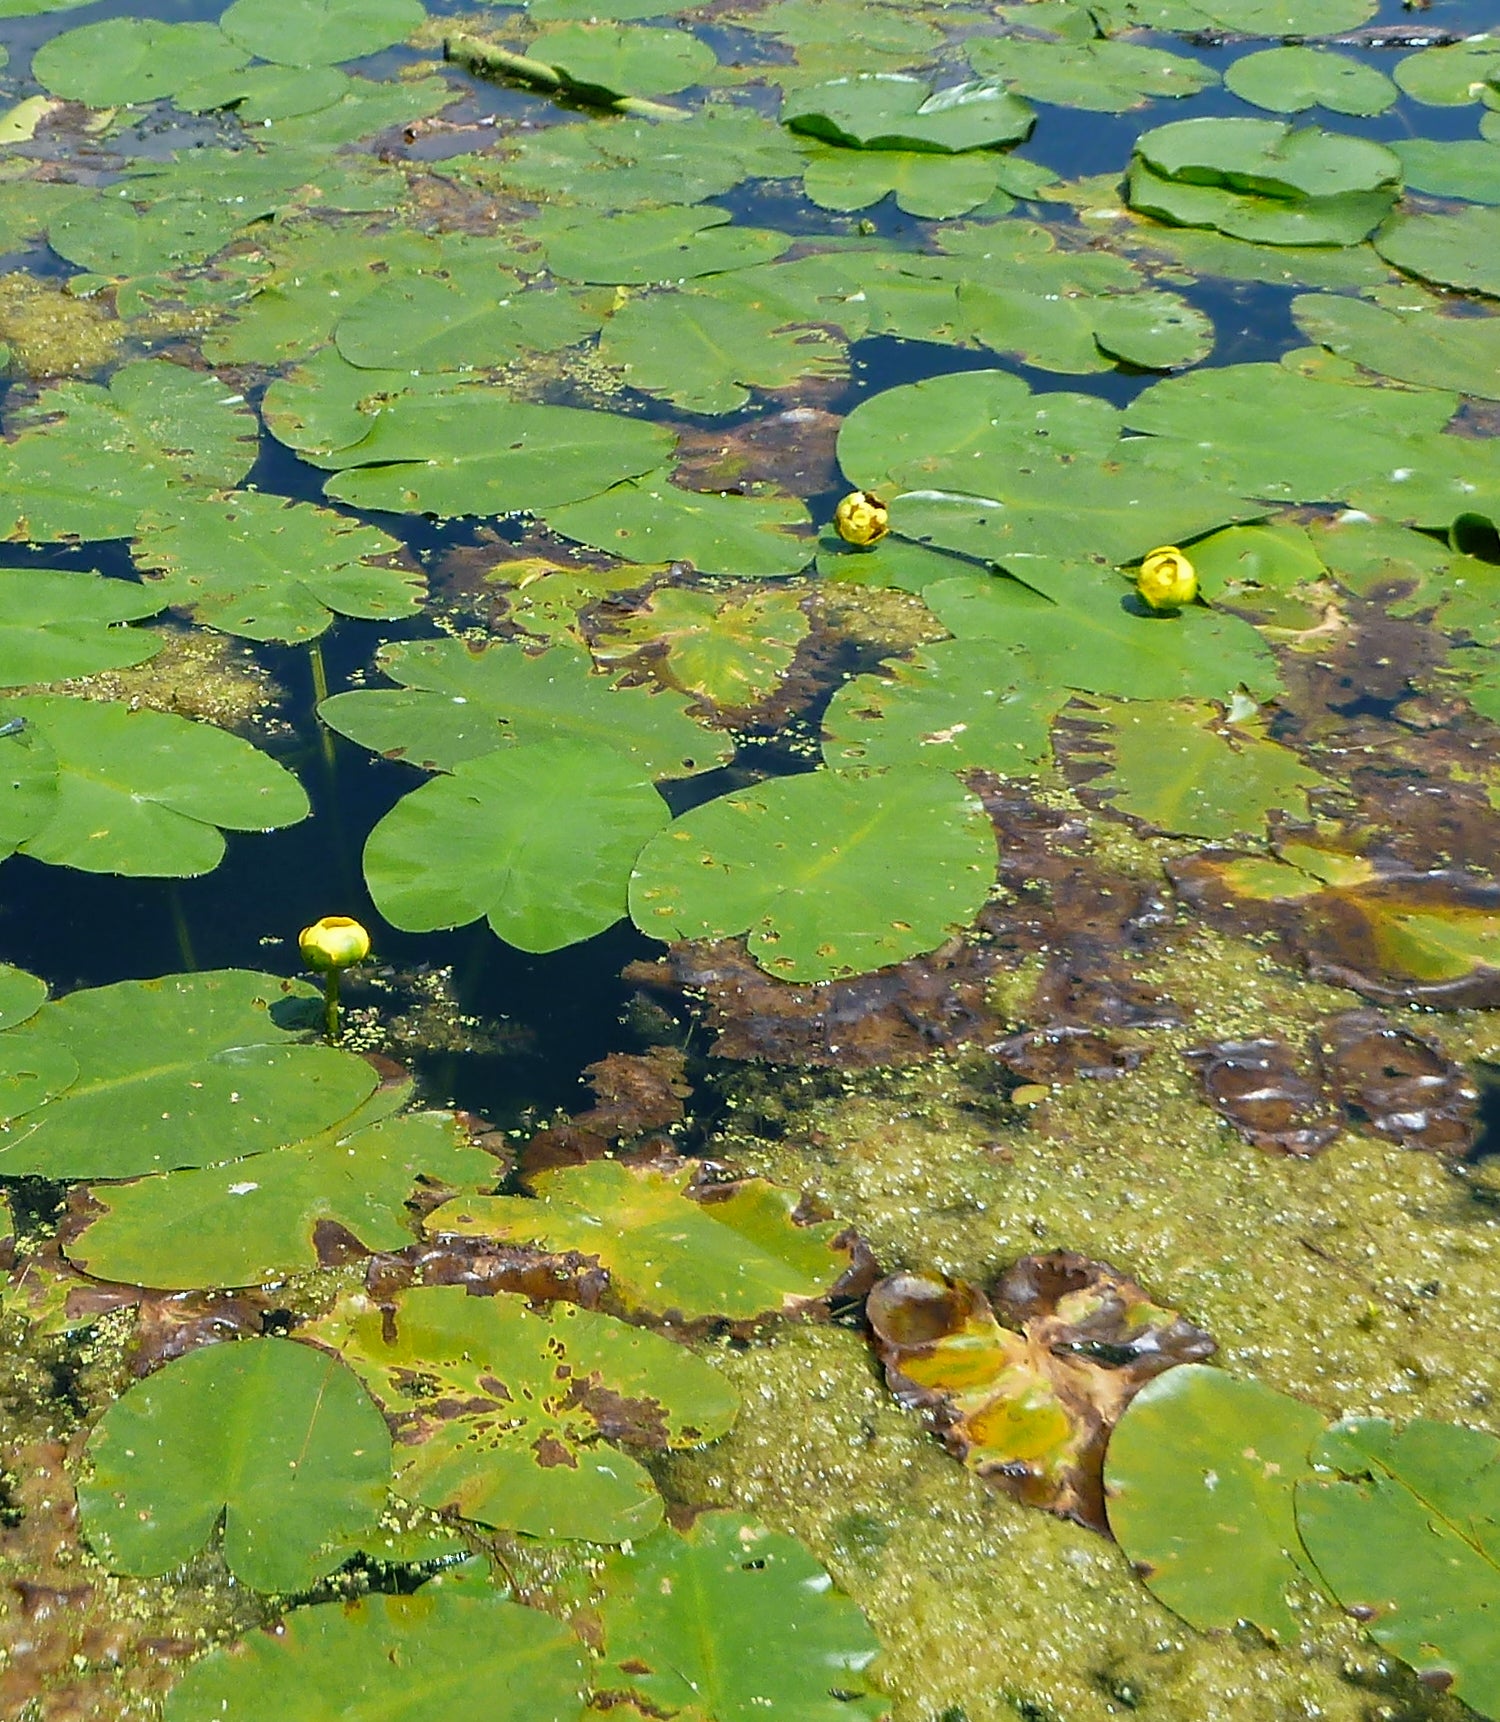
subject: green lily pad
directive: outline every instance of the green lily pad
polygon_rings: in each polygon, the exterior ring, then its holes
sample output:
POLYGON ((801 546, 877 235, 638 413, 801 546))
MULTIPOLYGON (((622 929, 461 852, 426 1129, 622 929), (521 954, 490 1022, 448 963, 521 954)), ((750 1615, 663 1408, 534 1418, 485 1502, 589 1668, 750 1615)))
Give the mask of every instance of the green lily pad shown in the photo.
POLYGON ((0 963, 0 1031, 12 1028, 32 1017, 47 998, 48 989, 45 981, 13 965, 0 963))
POLYGON ((1311 1471, 1307 1453, 1325 1425, 1315 1407, 1205 1365, 1187 1364, 1168 1370, 1145 1386, 1127 1406, 1106 1449, 1104 1477, 1110 1529, 1155 1596, 1199 1630, 1225 1629, 1248 1620, 1276 1639, 1295 1644, 1303 1629, 1286 1593, 1310 1586, 1313 1579, 1294 1516, 1294 1486, 1311 1471))
POLYGON ((1446 316, 1431 302, 1409 291, 1406 305, 1381 306, 1364 300, 1332 295, 1302 295, 1293 301, 1292 312, 1300 331, 1332 352, 1381 375, 1428 387, 1500 399, 1500 317, 1446 316))
POLYGON ((117 17, 69 30, 41 44, 32 58, 32 76, 54 95, 96 107, 145 103, 173 96, 180 87, 206 75, 236 69, 249 57, 247 51, 223 33, 218 24, 201 22, 171 23, 132 17, 117 17))
POLYGON ((27 1106, 6 1102, 7 1129, 0 1139, 0 1168, 5 1176, 31 1175, 59 1179, 133 1177, 149 1172, 221 1163, 305 1140, 345 1120, 373 1091, 376 1079, 371 1067, 352 1054, 300 1041, 273 1021, 270 1009, 316 996, 307 986, 245 971, 224 970, 82 990, 42 1006, 24 1023, 0 1036, 0 1068, 11 1074, 45 1066, 74 1074, 27 1106))
POLYGON ((1188 96, 1218 82, 1218 75, 1201 61, 1154 48, 1108 39, 1073 42, 1049 42, 1016 37, 979 36, 966 45, 969 62, 980 75, 1000 79, 1024 97, 1069 108, 1118 113, 1148 105, 1154 99, 1188 96))
POLYGON ((787 575, 800 571, 812 558, 812 544, 794 530, 811 524, 802 502, 782 495, 761 496, 684 490, 671 482, 664 469, 625 482, 584 501, 548 511, 548 525, 559 534, 631 562, 689 562, 700 573, 747 577, 787 575))
POLYGON ((956 771, 983 769, 1009 776, 1023 775, 1051 755, 1051 722, 1072 694, 1052 678, 1034 679, 1036 665, 995 649, 994 642, 955 640, 924 648, 908 662, 892 662, 889 676, 862 675, 842 685, 824 715, 824 759, 835 769, 897 765, 941 765, 956 771))
POLYGON ((27 836, 21 849, 36 859, 93 872, 143 877, 187 877, 213 871, 225 853, 223 830, 262 831, 297 823, 309 814, 308 798, 296 778, 249 742, 208 724, 121 703, 34 694, 9 701, 7 713, 25 718, 55 755, 55 785, 44 824, 27 836))
POLYGON ((668 428, 607 413, 513 401, 495 391, 458 389, 450 393, 400 395, 377 417, 365 439, 333 456, 341 470, 325 487, 330 496, 360 509, 428 513, 443 517, 521 512, 546 513, 597 494, 615 483, 653 470, 671 450, 676 439, 668 428))
POLYGON ((802 189, 809 200, 822 208, 849 211, 866 208, 894 194, 898 209, 926 219, 948 219, 992 203, 1002 180, 999 158, 986 151, 951 155, 909 151, 860 151, 830 146, 807 162, 802 189))
POLYGON ((1236 60, 1225 72, 1225 84, 1236 95, 1255 106, 1277 113, 1293 113, 1316 107, 1352 116, 1378 115, 1395 103, 1399 93, 1395 85, 1379 70, 1342 53, 1304 46, 1286 46, 1262 50, 1236 60))
POLYGON ((566 1624, 485 1589, 427 1585, 415 1596, 376 1594, 295 1611, 272 1632, 258 1632, 191 1662, 166 1696, 165 1722, 214 1722, 231 1715, 243 1722, 310 1722, 324 1695, 336 1695, 341 1722, 580 1722, 587 1674, 581 1645, 566 1624))
POLYGON ((398 1436, 396 1487, 404 1497, 499 1528, 540 1536, 623 1542, 650 1531, 662 1519, 662 1502, 646 1470, 634 1457, 601 1439, 606 1425, 643 1451, 691 1447, 723 1434, 735 1419, 739 1397, 722 1376, 685 1348, 660 1335, 563 1301, 535 1314, 516 1293, 473 1297, 461 1286, 412 1287, 390 1308, 355 1293, 300 1331, 346 1358, 384 1409, 398 1436))
POLYGON ((1327 571, 1305 529, 1280 521, 1266 524, 1229 528, 1193 545, 1191 559, 1198 577, 1200 594, 1212 602, 1224 601, 1251 609, 1268 595, 1286 593, 1324 579, 1327 571))
POLYGON ((138 516, 148 508, 170 505, 174 492, 189 486, 230 486, 244 479, 256 455, 257 431, 254 416, 242 399, 215 376, 161 360, 144 360, 122 366, 105 386, 69 381, 43 391, 32 407, 11 422, 22 433, 0 447, 0 491, 7 499, 0 516, 8 536, 33 540, 118 538, 132 535, 138 516))
POLYGON ((587 654, 563 644, 535 656, 513 645, 495 644, 477 651, 461 641, 443 640, 392 645, 378 659, 384 672, 403 685, 402 690, 352 691, 323 702, 319 714, 338 732, 371 749, 444 772, 510 743, 537 744, 559 740, 616 752, 632 762, 644 777, 680 777, 728 762, 732 745, 723 735, 707 731, 686 715, 683 697, 640 687, 618 688, 594 671, 587 654))
POLYGON ((404 1207, 419 1179, 457 1186, 493 1181, 500 1169, 492 1156, 471 1146, 449 1113, 421 1113, 380 1122, 321 1143, 274 1150, 245 1163, 179 1171, 92 1191, 89 1226, 68 1244, 68 1258, 95 1278, 167 1289, 249 1287, 322 1266, 316 1236, 323 1225, 340 1226, 368 1250, 398 1251, 413 1241, 412 1215, 404 1207))
POLYGON ((775 689, 811 628, 796 592, 769 590, 738 598, 668 586, 653 593, 642 609, 610 625, 609 635, 595 648, 602 661, 616 660, 650 648, 662 649, 658 672, 675 687, 729 709, 753 706, 775 689))
POLYGON ((1500 204, 1500 145, 1484 140, 1437 140, 1417 138, 1393 141, 1392 147, 1402 162, 1408 188, 1431 195, 1487 204, 1500 204))
POLYGON ((266 125, 267 141, 280 146, 314 146, 326 149, 370 138, 382 132, 438 113, 458 99, 462 92, 446 78, 437 75, 420 79, 380 81, 351 75, 349 88, 339 101, 311 113, 294 116, 266 125))
POLYGON ((787 328, 780 313, 717 297, 709 290, 644 295, 630 299, 605 325, 597 350, 601 361, 620 368, 627 385, 665 399, 689 412, 717 414, 739 410, 750 398, 750 389, 784 389, 804 377, 839 377, 847 374, 848 358, 846 346, 821 328, 787 328))
POLYGON ((799 1310, 826 1295, 848 1266, 848 1255, 836 1245, 843 1228, 837 1221, 803 1226, 793 1222, 798 1194, 752 1178, 695 1200, 686 1193, 695 1168, 672 1172, 602 1160, 535 1175, 536 1200, 502 1196, 459 1197, 441 1205, 427 1217, 428 1232, 534 1243, 550 1251, 572 1251, 597 1260, 608 1270, 614 1291, 630 1309, 692 1321, 712 1316, 735 1320, 799 1310))
POLYGON ((1263 119, 1204 118, 1173 122, 1143 133, 1136 142, 1136 152, 1155 173, 1167 178, 1284 199, 1319 198, 1378 191, 1401 184, 1400 161, 1391 150, 1368 139, 1329 133, 1313 126, 1297 127, 1263 119))
POLYGON ((1165 702, 1133 702, 1100 708, 1112 770, 1089 785, 1113 811, 1127 814, 1163 832, 1221 840, 1263 835, 1267 814, 1277 810, 1298 821, 1309 818, 1307 795, 1312 790, 1331 787, 1323 775, 1305 766, 1293 752, 1243 726, 1224 722, 1216 706, 1165 702))
POLYGON ((419 373, 363 369, 350 364, 330 345, 270 384, 262 398, 262 412, 268 431, 311 464, 335 470, 369 433, 378 417, 402 397, 435 394, 450 395, 459 388, 487 386, 480 381, 442 372, 419 373))
POLYGON ((1455 106, 1481 101, 1490 89, 1500 88, 1500 44, 1493 35, 1477 35, 1469 40, 1429 48, 1402 57, 1397 63, 1394 76, 1402 91, 1417 101, 1428 105, 1455 106))
POLYGON ((198 199, 163 199, 142 211, 114 186, 91 197, 71 202, 48 227, 48 243, 64 260, 96 273, 117 276, 140 276, 201 262, 226 246, 240 223, 235 213, 220 205, 198 199))
POLYGON ((527 47, 528 56, 561 71, 569 83, 611 98, 670 94, 693 85, 710 83, 717 68, 717 59, 709 45, 684 28, 622 28, 615 22, 577 21, 542 33, 527 47))
POLYGON ((604 1632, 602 1684, 638 1695, 645 1708, 669 1715, 741 1722, 780 1712, 801 1722, 876 1722, 890 1713, 888 1703, 869 1690, 863 1677, 879 1646, 857 1605, 834 1589, 828 1576, 801 1544, 727 1511, 700 1513, 684 1536, 666 1528, 627 1552, 610 1555, 605 1565, 600 1616, 604 1632))
POLYGON ((1388 215, 1395 198, 1395 189, 1290 199, 1236 192, 1221 186, 1166 178, 1138 160, 1132 163, 1126 180, 1128 204, 1136 211, 1187 228, 1215 228, 1228 237, 1259 245, 1351 247, 1368 238, 1388 215))
POLYGON ((1405 272, 1445 286, 1475 291, 1493 297, 1500 297, 1500 208, 1471 208, 1454 215, 1424 214, 1396 214, 1375 234, 1375 249, 1389 262, 1405 272))
POLYGON ((1216 698, 1227 704, 1239 684, 1264 699, 1280 688, 1272 652, 1252 626, 1234 616, 1193 604, 1172 615, 1148 613, 1115 575, 1084 567, 1063 570, 1047 585, 1052 604, 1041 606, 1017 595, 1017 582, 985 575, 963 575, 932 583, 924 589, 924 602, 960 640, 995 642, 995 654, 1014 654, 1027 670, 1026 680, 1129 699, 1216 698))
MULTIPOLYGON (((10 856, 45 826, 56 810, 58 794, 58 759, 53 749, 33 727, 25 725, 19 729, 11 728, 0 739, 0 860, 10 856)), ((6 699, 0 722, 10 725, 18 714, 12 711, 14 700, 6 699)))
POLYGON ((383 1420, 354 1375, 336 1359, 285 1339, 265 1338, 204 1346, 158 1371, 113 1402, 88 1437, 78 1495, 81 1529, 98 1557, 113 1571, 148 1577, 165 1573, 198 1555, 223 1520, 224 1559, 240 1581, 269 1592, 305 1589, 342 1559, 328 1550, 374 1529, 386 1496, 392 1446, 383 1420))
POLYGON ((426 580, 406 568, 371 565, 369 558, 391 555, 400 548, 398 540, 327 510, 250 490, 148 515, 141 521, 133 555, 138 566, 157 575, 142 591, 158 605, 188 609, 195 619, 221 631, 257 640, 305 641, 319 636, 338 614, 376 620, 405 617, 421 607, 426 580))
POLYGON ((597 329, 600 319, 585 308, 578 295, 564 291, 522 291, 518 277, 486 260, 446 262, 440 274, 395 273, 340 317, 335 335, 340 354, 357 368, 431 372, 500 366, 526 353, 552 351, 579 341, 597 329))
POLYGON ((798 92, 784 105, 783 121, 790 129, 848 147, 944 153, 993 148, 1020 141, 1029 135, 1035 120, 1034 110, 1019 97, 1009 93, 1001 81, 987 79, 934 90, 922 80, 902 74, 876 73, 839 78, 798 92))
POLYGON ((372 831, 364 853, 365 878, 377 908, 394 925, 412 932, 459 926, 484 918, 498 937, 525 951, 551 952, 603 932, 626 914, 626 890, 632 864, 646 841, 669 821, 668 809, 642 768, 614 751, 571 739, 504 748, 455 765, 452 774, 435 779, 403 798, 372 831))
POLYGON ((875 969, 934 948, 970 922, 988 895, 995 868, 993 833, 979 803, 950 775, 938 770, 904 767, 867 775, 821 772, 771 780, 693 809, 655 837, 640 855, 630 882, 630 910, 638 928, 659 939, 717 939, 746 934, 754 960, 781 980, 818 981, 875 969))
POLYGON ((1500 1714, 1500 1666, 1495 1657, 1495 1622, 1500 1613, 1500 1440, 1478 1429, 1417 1418, 1399 1430, 1387 1420, 1371 1419, 1339 1422, 1313 1447, 1314 1474, 1297 1481, 1297 1526, 1319 1572, 1341 1604, 1360 1619, 1377 1642, 1484 1715, 1500 1714))
POLYGON ((240 120, 254 124, 316 112, 338 101, 350 92, 351 80, 333 66, 297 66, 261 65, 211 75, 176 90, 174 103, 187 112, 206 112, 234 106, 240 120))
POLYGON ((31 568, 0 568, 0 687, 14 687, 58 681, 140 663, 154 656, 163 643, 157 634, 124 626, 164 608, 164 601, 142 585, 93 573, 31 568))
POLYGON ((788 249, 792 242, 788 234, 731 224, 729 212, 709 207, 669 207, 624 212, 603 223, 595 214, 564 208, 548 211, 528 226, 527 232, 542 245, 549 270, 561 279, 594 284, 659 284, 712 275, 769 261, 788 249))
POLYGON ((408 37, 425 20, 425 10, 418 0, 234 0, 221 17, 221 28, 239 46, 261 59, 291 66, 322 66, 369 55, 408 37))

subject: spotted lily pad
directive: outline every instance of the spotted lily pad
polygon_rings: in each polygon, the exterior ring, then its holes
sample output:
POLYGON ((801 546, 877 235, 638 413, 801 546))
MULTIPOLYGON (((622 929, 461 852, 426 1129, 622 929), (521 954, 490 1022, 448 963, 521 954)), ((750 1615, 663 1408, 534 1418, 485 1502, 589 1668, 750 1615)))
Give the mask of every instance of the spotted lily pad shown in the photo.
POLYGON ((0 568, 0 687, 14 687, 58 681, 140 663, 152 657, 163 644, 159 635, 123 625, 156 613, 165 603, 147 587, 93 573, 29 568, 0 568))
POLYGON ((501 1196, 460 1197, 440 1206, 427 1218, 429 1232, 503 1239, 596 1258, 608 1270, 615 1293, 631 1308, 693 1320, 715 1315, 738 1320, 799 1309, 825 1295, 849 1264, 836 1242, 842 1229, 835 1221, 802 1226, 793 1222, 796 1194, 756 1180, 688 1193, 694 1171, 666 1172, 604 1160, 536 1175, 533 1181, 538 1200, 501 1196))
POLYGON ((656 591, 641 610, 612 625, 608 639, 597 649, 603 661, 654 648, 662 651, 660 672, 674 686, 730 709, 753 705, 773 690, 791 663, 810 626, 797 593, 771 590, 738 598, 668 586, 656 591))
POLYGON ((375 1088, 375 1073, 361 1058, 329 1047, 302 1044, 296 1032, 280 1027, 274 1018, 315 995, 304 985, 246 971, 224 970, 82 990, 44 1005, 25 1021, 0 1035, 0 1070, 9 1078, 40 1070, 57 1071, 56 1078, 19 1100, 13 1083, 4 1093, 0 1169, 6 1176, 29 1175, 57 1179, 129 1177, 174 1168, 213 1165, 305 1140, 349 1117, 375 1088))
POLYGON ((570 1303, 553 1303, 537 1314, 515 1293, 473 1297, 460 1285, 408 1289, 392 1309, 357 1293, 299 1331, 309 1339, 338 1351, 365 1381, 398 1435, 396 1489, 408 1498, 493 1526, 538 1535, 624 1543, 659 1524, 663 1506, 647 1472, 636 1459, 601 1439, 605 1426, 644 1451, 690 1447, 715 1438, 731 1425, 739 1402, 733 1388, 701 1360, 667 1338, 570 1303))
POLYGON ((386 1497, 392 1446, 384 1421, 353 1373, 333 1357, 284 1339, 266 1338, 203 1346, 133 1386, 111 1405, 89 1436, 78 1494, 82 1530, 98 1557, 114 1571, 149 1577, 163 1574, 197 1556, 223 1520, 224 1559, 241 1582, 266 1591, 302 1591, 346 1558, 341 1544, 373 1530, 386 1497))
POLYGON ((189 1665, 166 1697, 165 1722, 209 1722, 232 1715, 244 1722, 290 1722, 325 1694, 336 1694, 341 1722, 580 1722, 587 1675, 582 1646, 567 1625, 537 1610, 517 1605, 488 1588, 427 1585, 415 1596, 376 1594, 296 1610, 273 1631, 257 1632, 230 1645, 221 1645, 189 1665))
POLYGON ((659 939, 715 939, 745 934, 756 962, 781 979, 809 981, 868 971, 933 948, 970 921, 988 894, 995 867, 993 832, 976 799, 950 775, 932 768, 898 767, 864 776, 826 771, 772 780, 693 809, 657 835, 640 855, 631 879, 630 908, 637 927, 659 939))
POLYGON ((374 1123, 361 1130, 337 1132, 331 1140, 258 1154, 252 1162, 171 1172, 124 1185, 98 1187, 92 1192, 89 1225, 67 1245, 68 1257, 95 1278, 170 1289, 251 1286, 323 1265, 318 1246, 324 1228, 349 1234, 367 1250, 399 1250, 412 1242, 412 1216, 403 1208, 420 1178, 443 1186, 492 1181, 498 1169, 493 1157, 470 1145, 450 1114, 425 1113, 374 1123))

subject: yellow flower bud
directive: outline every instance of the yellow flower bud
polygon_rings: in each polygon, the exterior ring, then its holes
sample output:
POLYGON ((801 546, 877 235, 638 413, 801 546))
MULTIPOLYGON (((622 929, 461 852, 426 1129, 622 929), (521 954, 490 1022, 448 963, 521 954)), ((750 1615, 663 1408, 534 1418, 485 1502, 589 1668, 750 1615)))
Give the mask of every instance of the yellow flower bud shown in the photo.
POLYGON ((863 548, 873 547, 889 532, 889 510, 887 504, 874 494, 867 491, 855 491, 843 498, 838 505, 835 514, 835 526, 840 537, 849 544, 863 548))
POLYGON ((1175 545, 1153 549, 1142 561, 1137 578, 1137 590, 1140 597, 1151 609, 1160 611, 1173 610, 1194 600, 1198 591, 1196 571, 1188 558, 1175 545))
POLYGON ((368 956, 371 947, 369 934, 361 924, 351 918, 340 916, 328 916, 303 929, 299 936, 299 946, 303 960, 309 969, 320 972, 340 970, 359 962, 368 956))

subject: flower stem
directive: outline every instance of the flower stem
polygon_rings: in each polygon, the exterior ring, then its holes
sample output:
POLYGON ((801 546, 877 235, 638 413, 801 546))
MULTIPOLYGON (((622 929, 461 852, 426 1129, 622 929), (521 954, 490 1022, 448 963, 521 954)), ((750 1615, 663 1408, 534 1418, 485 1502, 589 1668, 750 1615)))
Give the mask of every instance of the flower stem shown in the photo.
POLYGON ((324 1032, 326 1041, 330 1046, 338 1043, 340 1029, 340 971, 334 967, 324 972, 324 1032))

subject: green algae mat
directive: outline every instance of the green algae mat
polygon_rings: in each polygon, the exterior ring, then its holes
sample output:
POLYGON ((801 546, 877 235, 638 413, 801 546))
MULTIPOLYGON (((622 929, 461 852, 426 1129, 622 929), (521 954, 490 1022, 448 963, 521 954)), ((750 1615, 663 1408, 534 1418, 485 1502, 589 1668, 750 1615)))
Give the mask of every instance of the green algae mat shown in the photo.
POLYGON ((1500 35, 1486 0, 1019 0, 529 0, 242 0, 194 7, 0 0, 0 1706, 15 1722, 489 1722, 1108 1722, 1451 1722, 1500 1714, 1500 1208, 1491 1098, 1500 1054, 1500 35))

